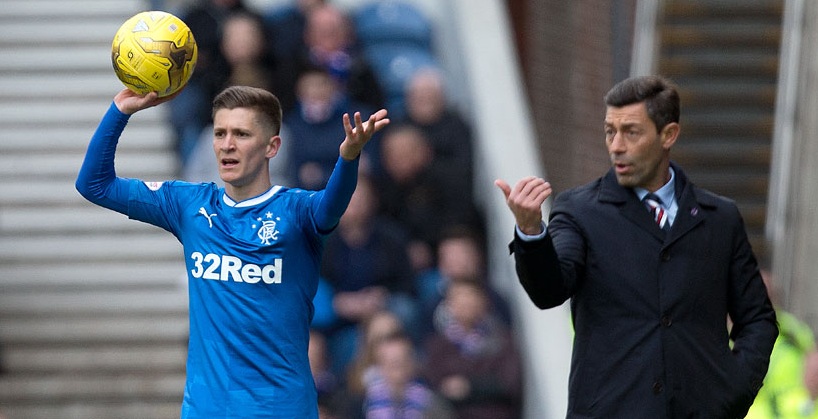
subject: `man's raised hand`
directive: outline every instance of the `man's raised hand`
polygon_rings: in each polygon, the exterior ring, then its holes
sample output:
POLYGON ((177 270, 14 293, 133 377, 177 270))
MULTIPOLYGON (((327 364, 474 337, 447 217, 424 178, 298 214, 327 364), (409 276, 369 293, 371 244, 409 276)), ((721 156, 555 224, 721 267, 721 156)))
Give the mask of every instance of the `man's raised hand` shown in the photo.
POLYGON ((346 160, 353 160, 359 156, 363 148, 373 135, 388 125, 390 121, 387 117, 387 109, 381 109, 370 116, 368 120, 364 123, 359 112, 354 113, 354 127, 348 113, 343 115, 343 123, 346 136, 340 147, 340 156, 346 160))
POLYGON ((530 235, 536 235, 542 233, 542 206, 546 199, 551 195, 552 191, 551 184, 542 179, 537 177, 530 176, 520 180, 512 189, 508 183, 501 179, 495 180, 495 185, 503 192, 507 204, 514 216, 517 225, 523 233, 530 235))

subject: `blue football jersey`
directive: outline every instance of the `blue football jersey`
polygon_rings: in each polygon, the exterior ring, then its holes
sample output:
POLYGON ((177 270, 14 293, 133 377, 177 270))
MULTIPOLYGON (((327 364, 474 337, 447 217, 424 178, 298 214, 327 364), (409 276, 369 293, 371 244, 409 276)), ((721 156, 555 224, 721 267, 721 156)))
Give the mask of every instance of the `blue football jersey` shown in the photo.
POLYGON ((275 186, 261 196, 236 203, 214 184, 199 184, 176 181, 151 183, 132 179, 129 186, 128 217, 161 227, 173 233, 183 245, 189 285, 190 330, 186 385, 181 418, 317 418, 317 396, 307 357, 309 336, 308 329, 313 313, 312 301, 317 289, 320 260, 324 235, 316 226, 312 215, 318 192, 275 186))

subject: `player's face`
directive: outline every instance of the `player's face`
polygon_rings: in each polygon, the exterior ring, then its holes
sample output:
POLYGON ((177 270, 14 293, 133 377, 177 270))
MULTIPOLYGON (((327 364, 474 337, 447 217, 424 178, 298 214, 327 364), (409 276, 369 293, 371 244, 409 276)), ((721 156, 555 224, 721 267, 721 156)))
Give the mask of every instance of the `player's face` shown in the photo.
POLYGON ((675 123, 671 123, 665 126, 661 132, 657 132, 656 126, 648 116, 644 102, 620 107, 608 107, 605 118, 605 131, 606 143, 611 161, 619 184, 626 187, 640 187, 655 191, 665 184, 669 178, 669 151, 678 134, 679 126, 675 123))
POLYGON ((244 108, 220 109, 214 114, 214 134, 213 145, 220 178, 228 185, 233 188, 238 188, 259 194, 270 188, 268 161, 277 154, 280 144, 280 138, 273 134, 272 130, 261 123, 255 110, 244 108))

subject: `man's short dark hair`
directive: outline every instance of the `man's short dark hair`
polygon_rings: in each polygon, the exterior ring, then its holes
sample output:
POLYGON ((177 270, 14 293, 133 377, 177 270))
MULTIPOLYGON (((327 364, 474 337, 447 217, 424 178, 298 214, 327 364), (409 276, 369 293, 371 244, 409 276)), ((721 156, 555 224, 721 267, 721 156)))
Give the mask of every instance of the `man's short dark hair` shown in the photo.
POLYGON ((618 83, 610 89, 604 98, 606 106, 613 107, 621 107, 641 102, 645 103, 648 116, 656 126, 657 131, 661 131, 668 123, 679 122, 680 114, 680 100, 676 85, 668 79, 661 76, 652 75, 630 78, 618 83))
POLYGON ((245 86, 230 86, 225 89, 216 96, 213 101, 212 114, 214 117, 218 110, 224 109, 247 108, 255 110, 260 116, 266 120, 261 122, 269 123, 272 128, 275 135, 280 133, 282 121, 282 110, 281 105, 277 97, 268 91, 260 88, 245 86))

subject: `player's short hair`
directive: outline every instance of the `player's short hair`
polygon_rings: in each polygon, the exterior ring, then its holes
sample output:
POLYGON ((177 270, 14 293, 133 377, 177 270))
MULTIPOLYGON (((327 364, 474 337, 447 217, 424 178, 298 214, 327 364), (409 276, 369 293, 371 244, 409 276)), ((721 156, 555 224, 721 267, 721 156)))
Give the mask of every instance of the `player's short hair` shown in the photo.
POLYGON ((279 135, 282 122, 282 108, 279 99, 272 93, 264 89, 248 86, 231 86, 226 88, 214 98, 212 106, 212 116, 214 116, 218 110, 224 109, 247 108, 255 110, 260 117, 263 118, 262 123, 267 123, 272 127, 274 135, 279 135))
POLYGON ((618 83, 610 89, 604 97, 605 105, 611 107, 621 107, 641 102, 645 103, 648 116, 654 123, 659 132, 669 123, 678 123, 680 116, 680 98, 675 84, 665 77, 654 75, 629 78, 618 83))

